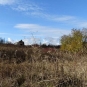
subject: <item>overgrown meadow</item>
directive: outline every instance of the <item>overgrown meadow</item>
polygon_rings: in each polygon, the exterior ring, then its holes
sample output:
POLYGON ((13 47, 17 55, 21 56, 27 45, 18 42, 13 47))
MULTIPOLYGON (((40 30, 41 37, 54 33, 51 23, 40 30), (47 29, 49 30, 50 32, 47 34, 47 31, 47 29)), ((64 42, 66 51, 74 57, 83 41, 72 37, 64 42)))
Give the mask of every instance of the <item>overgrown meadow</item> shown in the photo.
POLYGON ((0 58, 0 87, 86 87, 87 85, 87 54, 73 54, 61 51, 60 49, 52 48, 33 47, 19 47, 13 46, 15 47, 7 46, 0 46, 0 51, 2 54, 0 58), (16 49, 17 51, 18 49, 16 56, 14 54, 16 49))
POLYGON ((50 47, 32 46, 31 47, 27 46, 18 46, 4 45, 0 45, 0 87, 87 87, 87 44, 86 39, 87 41, 86 33, 84 36, 80 30, 72 30, 72 34, 71 35, 63 36, 61 39, 61 46, 60 48, 50 47))

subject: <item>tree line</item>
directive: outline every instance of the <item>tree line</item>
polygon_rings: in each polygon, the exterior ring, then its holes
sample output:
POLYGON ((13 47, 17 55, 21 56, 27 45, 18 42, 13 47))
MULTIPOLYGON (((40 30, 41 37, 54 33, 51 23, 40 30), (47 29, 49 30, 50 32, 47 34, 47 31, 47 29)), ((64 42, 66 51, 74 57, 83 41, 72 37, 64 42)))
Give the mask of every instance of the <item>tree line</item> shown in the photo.
MULTIPOLYGON (((59 48, 63 51, 72 52, 87 51, 87 28, 82 28, 84 29, 72 29, 70 34, 61 36, 60 41, 60 45, 57 45, 57 46, 49 44, 49 45, 44 44, 40 44, 41 47, 45 47, 43 48, 50 47, 54 47, 59 48)), ((0 44, 13 44, 10 42, 4 40, 6 39, 1 38, 0 39, 0 44)), ((38 44, 33 44, 31 45, 38 46, 39 46, 38 44)))
POLYGON ((47 44, 49 45, 45 44, 41 44, 41 43, 39 44, 35 43, 37 44, 25 45, 24 46, 24 42, 21 40, 16 43, 18 44, 11 43, 13 42, 5 41, 5 39, 1 38, 0 39, 0 43, 1 45, 12 46, 20 46, 24 47, 25 46, 32 47, 32 46, 36 47, 49 48, 47 47, 52 48, 58 48, 59 50, 60 46, 61 45, 57 45, 47 44))
POLYGON ((0 36, 0 44, 13 44, 10 42, 5 40, 5 38, 1 38, 0 36))

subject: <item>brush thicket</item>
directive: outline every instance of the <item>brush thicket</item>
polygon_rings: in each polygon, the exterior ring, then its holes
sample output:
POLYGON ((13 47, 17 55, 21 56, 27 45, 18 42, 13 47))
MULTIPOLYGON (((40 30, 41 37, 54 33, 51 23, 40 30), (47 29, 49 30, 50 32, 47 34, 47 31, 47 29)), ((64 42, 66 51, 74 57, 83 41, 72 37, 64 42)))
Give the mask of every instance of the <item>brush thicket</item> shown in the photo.
POLYGON ((60 49, 53 48, 53 50, 49 50, 47 51, 42 48, 38 47, 24 48, 12 47, 0 47, 0 51, 5 51, 6 53, 6 57, 4 57, 0 58, 0 87, 86 87, 87 85, 87 62, 86 53, 83 57, 83 55, 79 55, 67 53, 65 53, 59 50, 60 49), (21 56, 16 55, 16 58, 14 55, 15 50, 16 50, 20 51, 17 53, 21 56), (24 57, 24 61, 23 59, 24 57))

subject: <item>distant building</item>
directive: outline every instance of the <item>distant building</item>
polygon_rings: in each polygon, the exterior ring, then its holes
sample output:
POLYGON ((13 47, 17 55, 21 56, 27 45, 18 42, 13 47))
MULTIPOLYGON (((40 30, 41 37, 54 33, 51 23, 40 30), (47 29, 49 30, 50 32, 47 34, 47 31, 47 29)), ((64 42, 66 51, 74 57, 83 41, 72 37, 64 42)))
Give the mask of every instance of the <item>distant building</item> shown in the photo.
POLYGON ((21 41, 17 42, 17 45, 22 46, 24 46, 24 41, 20 40, 21 41))

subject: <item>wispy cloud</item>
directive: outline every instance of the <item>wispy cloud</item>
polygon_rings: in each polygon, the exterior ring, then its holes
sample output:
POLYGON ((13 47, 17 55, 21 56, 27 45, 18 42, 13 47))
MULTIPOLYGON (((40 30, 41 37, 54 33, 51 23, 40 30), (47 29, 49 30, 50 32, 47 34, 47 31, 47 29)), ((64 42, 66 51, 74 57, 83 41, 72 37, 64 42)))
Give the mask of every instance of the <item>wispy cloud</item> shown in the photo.
POLYGON ((31 2, 29 1, 27 2, 27 1, 19 0, 18 2, 17 0, 0 0, 0 3, 1 5, 11 5, 10 7, 12 10, 20 11, 20 12, 24 12, 24 14, 27 14, 27 15, 32 15, 32 16, 42 17, 42 18, 48 19, 48 20, 57 21, 59 22, 60 21, 60 22, 63 22, 63 21, 69 21, 69 20, 72 20, 76 18, 72 16, 68 16, 68 15, 67 16, 66 15, 51 15, 51 14, 48 14, 44 12, 45 11, 45 9, 43 9, 43 6, 42 7, 36 4, 34 2, 31 2), (14 3, 14 4, 13 3, 14 3), (13 4, 13 5, 12 5, 13 4))
MULTIPOLYGON (((10 36, 8 35, 12 36, 10 35, 15 36, 25 36, 29 37, 33 35, 25 34, 26 33, 19 34, 13 33, 15 34, 11 33, 0 33, 0 35, 10 36)), ((37 36, 39 36, 38 34, 37 36)))
POLYGON ((85 21, 81 22, 78 22, 78 24, 80 27, 84 27, 87 28, 87 21, 83 22, 85 21))
POLYGON ((30 30, 29 29, 33 31, 43 29, 47 28, 45 26, 41 26, 37 24, 18 24, 13 27, 17 28, 24 29, 30 30))
POLYGON ((46 19, 49 20, 57 22, 67 22, 76 20, 76 17, 75 16, 65 15, 54 15, 56 14, 53 15, 45 13, 41 11, 35 12, 37 11, 33 11, 33 12, 30 13, 30 12, 25 13, 28 15, 38 16, 46 19))
POLYGON ((4 35, 8 33, 0 33, 0 35, 4 35))
MULTIPOLYGON (((77 17, 70 15, 64 15, 52 14, 48 14, 47 11, 46 13, 44 8, 42 5, 42 7, 38 5, 33 2, 29 1, 17 0, 0 0, 0 5, 10 5, 12 6, 8 6, 13 10, 23 12, 24 14, 29 15, 36 17, 40 17, 50 21, 56 22, 63 23, 67 25, 70 25, 74 27, 87 27, 87 21, 84 22, 84 19, 83 21, 77 17)), ((39 27, 40 28, 44 26, 41 26, 35 25, 35 27, 39 27)), ((30 25, 29 26, 30 28, 30 25)))
POLYGON ((38 12, 44 9, 41 8, 41 7, 34 3, 30 1, 18 0, 0 0, 0 5, 8 5, 10 9, 22 12, 24 12, 26 15, 28 11, 30 13, 34 12, 38 12), (9 6, 10 5, 12 6, 9 6))
POLYGON ((63 29, 58 28, 54 28, 47 26, 43 26, 36 24, 18 24, 13 27, 20 29, 21 29, 27 32, 37 32, 42 36, 49 36, 58 37, 64 34, 69 34, 70 32, 70 30, 67 30, 67 31, 63 29))
POLYGON ((68 21, 73 20, 76 18, 73 16, 69 16, 63 15, 61 16, 57 17, 59 16, 54 16, 53 15, 52 20, 57 21, 62 21, 60 22, 64 21, 68 21))
POLYGON ((46 11, 42 8, 44 7, 37 6, 39 5, 32 3, 25 3, 25 5, 22 1, 22 3, 17 4, 13 7, 11 8, 14 10, 24 12, 24 14, 33 16, 38 17, 44 18, 44 19, 55 22, 64 23, 67 25, 71 25, 75 27, 87 27, 87 21, 84 22, 84 20, 78 18, 78 17, 70 15, 61 15, 53 14, 49 14, 43 11, 46 11))
POLYGON ((24 14, 28 15, 32 15, 32 16, 44 18, 48 20, 59 22, 63 22, 70 21, 74 20, 76 18, 74 16, 66 15, 54 15, 56 14, 53 15, 46 13, 44 7, 43 9, 43 5, 42 7, 38 5, 33 2, 30 1, 26 2, 28 1, 18 0, 20 1, 14 0, 0 0, 0 4, 3 5, 11 5, 10 7, 12 10, 21 11, 19 12, 24 12, 24 14), (14 2, 14 5, 12 5, 10 4, 13 4, 14 2))
POLYGON ((42 14, 41 16, 45 18, 54 22, 56 22, 64 24, 67 26, 71 26, 71 30, 73 28, 83 28, 83 27, 87 28, 87 20, 83 19, 81 19, 75 16, 63 15, 60 16, 56 15, 50 15, 42 14))
POLYGON ((37 12, 43 9, 38 6, 38 5, 30 3, 24 3, 26 2, 22 3, 24 2, 20 3, 21 2, 17 3, 16 2, 15 6, 12 7, 12 9, 18 11, 25 12, 26 15, 28 11, 29 12, 31 13, 32 12, 37 12))
POLYGON ((0 5, 9 5, 13 4, 16 0, 0 0, 0 5))

